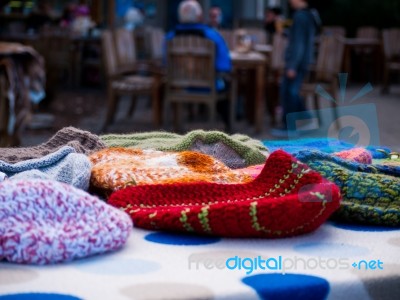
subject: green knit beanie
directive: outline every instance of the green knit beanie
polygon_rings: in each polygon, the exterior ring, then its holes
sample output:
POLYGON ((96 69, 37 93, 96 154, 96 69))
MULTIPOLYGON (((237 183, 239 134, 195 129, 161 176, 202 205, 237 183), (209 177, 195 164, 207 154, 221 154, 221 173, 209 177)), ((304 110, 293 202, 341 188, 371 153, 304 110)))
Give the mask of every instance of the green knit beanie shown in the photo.
POLYGON ((188 151, 186 150, 196 151, 213 156, 221 161, 231 168, 235 169, 258 164, 264 164, 268 154, 268 150, 262 143, 262 142, 240 134, 228 135, 219 131, 212 131, 196 130, 183 135, 166 132, 152 132, 125 134, 116 134, 104 135, 99 138, 109 147, 124 147, 144 149, 153 149, 161 151, 188 151))

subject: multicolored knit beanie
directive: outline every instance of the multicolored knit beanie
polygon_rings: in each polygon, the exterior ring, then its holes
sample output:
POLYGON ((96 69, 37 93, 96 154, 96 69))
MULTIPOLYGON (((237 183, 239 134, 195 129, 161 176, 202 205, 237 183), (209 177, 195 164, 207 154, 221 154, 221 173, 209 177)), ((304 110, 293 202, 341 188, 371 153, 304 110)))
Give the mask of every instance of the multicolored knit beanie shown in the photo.
POLYGON ((105 193, 123 188, 127 186, 150 184, 161 184, 199 182, 238 183, 251 181, 251 177, 243 173, 231 170, 222 163, 210 156, 200 153, 187 151, 174 153, 175 152, 164 152, 152 150, 148 150, 121 148, 105 149, 91 155, 90 159, 93 164, 91 179, 91 185, 95 188, 101 190, 105 193))
POLYGON ((49 264, 68 261, 115 250, 121 248, 127 240, 132 229, 132 222, 127 214, 108 205, 97 198, 71 186, 53 181, 40 180, 20 181, 8 180, 0 183, 0 260, 4 259, 16 263, 41 264, 49 264))
POLYGON ((260 176, 250 183, 229 185, 208 183, 160 185, 128 187, 112 194, 108 203, 129 213, 133 220, 135 226, 147 229, 173 231, 230 237, 241 237, 245 238, 258 237, 278 238, 298 235, 313 231, 321 225, 340 205, 340 195, 338 187, 323 179, 319 174, 295 159, 290 155, 282 151, 276 151, 270 155, 260 176))
POLYGON ((86 155, 75 153, 75 149, 69 146, 65 146, 50 154, 40 158, 27 160, 12 164, 6 162, 0 161, 0 171, 13 180, 45 179, 54 180, 72 185, 73 186, 84 190, 88 190, 91 171, 91 163, 86 155))
POLYGON ((99 137, 87 131, 80 130, 73 127, 66 127, 57 132, 50 140, 40 145, 31 147, 21 148, 0 148, 0 160, 9 163, 15 163, 32 159, 37 159, 55 152, 65 146, 73 147, 75 153, 89 154, 104 148, 107 146, 99 139, 99 137))
POLYGON ((127 147, 139 149, 152 149, 162 151, 171 151, 175 152, 186 151, 194 151, 210 155, 214 157, 232 169, 242 168, 249 165, 264 164, 269 152, 267 148, 260 141, 252 139, 248 136, 239 134, 229 135, 219 131, 210 131, 196 130, 190 132, 185 135, 179 135, 174 133, 164 132, 155 132, 137 133, 122 135, 105 135, 100 137, 105 144, 109 147, 127 147))
POLYGON ((338 185, 343 196, 341 207, 335 215, 335 218, 348 222, 375 225, 398 227, 400 226, 400 166, 379 164, 362 164, 344 160, 339 157, 316 151, 311 151, 301 151, 296 154, 296 158, 307 164, 313 169, 321 173, 324 177, 338 185))

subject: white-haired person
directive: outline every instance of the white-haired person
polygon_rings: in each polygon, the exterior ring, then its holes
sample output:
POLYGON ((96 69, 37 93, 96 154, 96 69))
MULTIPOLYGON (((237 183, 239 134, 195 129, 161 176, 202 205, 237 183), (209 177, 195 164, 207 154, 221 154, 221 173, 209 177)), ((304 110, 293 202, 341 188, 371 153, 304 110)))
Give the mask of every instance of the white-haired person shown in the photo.
MULTIPOLYGON (((232 65, 229 53, 229 49, 226 44, 223 38, 218 31, 203 23, 203 11, 199 3, 194 0, 185 0, 180 3, 178 10, 178 16, 180 24, 179 24, 165 36, 167 41, 172 39, 178 35, 198 35, 210 40, 215 43, 216 48, 215 69, 217 74, 228 73, 232 72, 232 65)), ((217 110, 229 128, 231 124, 228 123, 228 101, 220 101, 217 110)), ((228 88, 228 84, 222 77, 217 75, 217 80, 216 85, 217 91, 222 92, 228 88)))

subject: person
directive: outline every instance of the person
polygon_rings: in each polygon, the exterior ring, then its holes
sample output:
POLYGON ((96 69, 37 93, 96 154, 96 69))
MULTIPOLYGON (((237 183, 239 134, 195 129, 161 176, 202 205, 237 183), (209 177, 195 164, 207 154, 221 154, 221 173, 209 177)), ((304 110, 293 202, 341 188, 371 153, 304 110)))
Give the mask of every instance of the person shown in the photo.
POLYGON ((134 7, 132 7, 127 10, 127 11, 124 18, 125 19, 125 23, 124 28, 130 31, 132 31, 143 23, 144 17, 141 11, 138 9, 134 7))
POLYGON ((288 45, 285 54, 285 67, 280 94, 283 111, 282 119, 283 127, 271 132, 274 135, 284 136, 288 134, 288 130, 286 120, 287 114, 306 111, 304 99, 300 95, 301 86, 310 65, 313 61, 314 46, 316 33, 321 23, 319 16, 317 11, 308 7, 308 0, 290 0, 290 4, 295 11, 293 18, 293 23, 289 33, 288 45))
MULTIPOLYGON (((230 73, 232 70, 232 65, 229 50, 222 36, 214 29, 203 23, 203 12, 199 3, 194 0, 185 0, 180 3, 178 10, 178 18, 180 23, 171 31, 166 34, 166 41, 168 41, 179 35, 198 35, 212 41, 215 45, 216 52, 215 53, 215 70, 217 74, 216 86, 217 92, 222 92, 228 90, 228 83, 223 78, 223 73, 230 73)), ((217 109, 228 128, 230 127, 228 113, 228 100, 224 101, 220 101, 217 106, 217 109)), ((164 51, 164 58, 166 54, 166 51, 164 51)))
POLYGON ((221 28, 222 22, 222 17, 223 17, 221 8, 217 6, 212 6, 209 10, 209 26, 217 30, 221 28))
POLYGON ((281 18, 282 10, 278 7, 272 7, 266 9, 264 15, 264 27, 266 32, 268 36, 269 42, 270 44, 272 41, 273 35, 276 33, 282 33, 283 29, 282 22, 283 24, 282 16, 281 18))

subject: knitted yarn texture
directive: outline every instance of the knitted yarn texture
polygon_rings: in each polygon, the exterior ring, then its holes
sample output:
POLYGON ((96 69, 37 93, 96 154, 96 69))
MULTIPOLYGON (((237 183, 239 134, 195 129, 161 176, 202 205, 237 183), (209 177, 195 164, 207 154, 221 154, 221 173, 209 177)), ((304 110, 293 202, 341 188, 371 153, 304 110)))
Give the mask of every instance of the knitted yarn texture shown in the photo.
POLYGON ((126 242, 132 229, 132 222, 127 214, 108 205, 97 198, 71 186, 54 181, 40 180, 29 180, 25 181, 9 180, 0 184, 0 260, 5 260, 16 263, 37 264, 49 264, 69 261, 80 258, 116 250, 122 247, 126 242))
POLYGON ((0 162, 0 172, 4 173, 11 179, 17 179, 21 180, 28 179, 45 179, 54 180, 69 184, 80 189, 87 190, 89 185, 91 169, 91 164, 87 156, 75 153, 75 149, 66 145, 55 152, 40 158, 23 161, 13 164, 1 161, 0 162))
POLYGON ((46 142, 38 146, 21 148, 0 148, 0 160, 10 163, 15 163, 27 160, 40 158, 56 151, 65 146, 68 146, 74 148, 76 153, 89 154, 104 148, 107 146, 99 139, 99 137, 87 131, 80 130, 73 127, 66 127, 57 132, 55 135, 46 142))
POLYGON ((232 183, 247 182, 251 180, 250 176, 230 169, 213 157, 200 153, 187 151, 179 152, 164 152, 152 150, 148 150, 121 148, 111 148, 102 150, 91 155, 90 159, 93 164, 91 179, 91 185, 96 188, 107 192, 117 190, 132 185, 155 184, 166 184, 180 182, 205 182, 232 183))
POLYGON ((129 213, 133 220, 135 226, 147 229, 173 231, 231 237, 261 237, 278 238, 298 235, 313 231, 317 228, 339 207, 340 201, 339 189, 333 184, 323 179, 319 174, 295 159, 290 155, 282 151, 276 151, 270 155, 260 175, 251 183, 230 185, 210 183, 178 184, 129 187, 113 193, 109 199, 108 203, 129 213))
POLYGON ((252 139, 248 136, 239 134, 229 135, 219 131, 210 131, 196 130, 183 135, 166 132, 155 132, 137 133, 122 135, 113 134, 100 136, 101 140, 109 147, 126 147, 142 149, 152 149, 162 151, 171 151, 175 152, 186 151, 195 151, 210 155, 221 161, 229 167, 233 169, 242 168, 249 165, 264 164, 269 151, 260 141, 252 139))
POLYGON ((365 224, 400 227, 400 166, 380 165, 375 164, 371 165, 348 161, 342 159, 338 157, 317 151, 305 150, 297 153, 296 158, 307 164, 313 169, 321 173, 324 177, 338 185, 343 196, 341 207, 335 215, 337 219, 349 222, 365 224))

